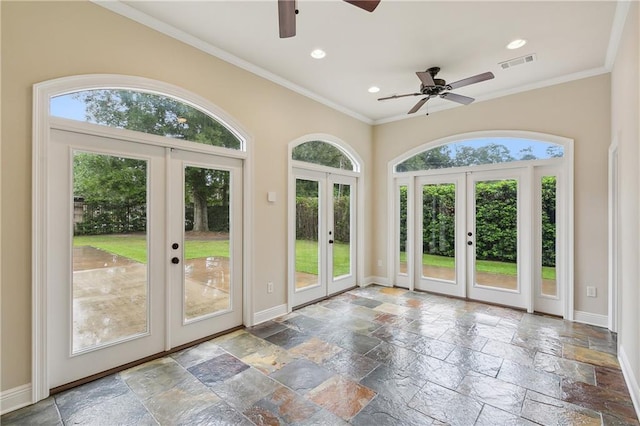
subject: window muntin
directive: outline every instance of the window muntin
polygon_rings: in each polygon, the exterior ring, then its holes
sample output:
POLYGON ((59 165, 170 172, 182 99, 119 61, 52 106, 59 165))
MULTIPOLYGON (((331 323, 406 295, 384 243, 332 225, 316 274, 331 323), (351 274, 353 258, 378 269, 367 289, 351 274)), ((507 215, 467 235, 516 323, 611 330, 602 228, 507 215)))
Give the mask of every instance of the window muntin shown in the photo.
POLYGON ((243 143, 234 133, 213 117, 194 107, 172 97, 139 91, 119 89, 95 89, 75 92, 53 97, 50 101, 50 114, 53 116, 118 128, 131 130, 208 145, 238 150, 243 150, 243 143))
POLYGON ((310 141, 301 144, 294 147, 292 153, 292 159, 295 160, 331 167, 344 170, 351 170, 355 171, 354 163, 344 152, 332 144, 322 141, 310 141))
POLYGON ((449 168, 533 160, 541 160, 564 157, 564 147, 553 143, 521 138, 480 138, 454 142, 428 149, 409 158, 396 165, 395 172, 408 172, 426 170, 449 168))

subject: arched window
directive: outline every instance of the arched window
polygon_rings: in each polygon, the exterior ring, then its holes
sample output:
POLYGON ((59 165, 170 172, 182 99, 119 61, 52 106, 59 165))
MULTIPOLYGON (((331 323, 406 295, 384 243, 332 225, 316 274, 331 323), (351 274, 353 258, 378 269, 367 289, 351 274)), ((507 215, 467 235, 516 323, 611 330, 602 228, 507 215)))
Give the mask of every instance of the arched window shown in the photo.
POLYGON ((397 164, 395 168, 395 172, 407 172, 469 166, 535 160, 542 160, 564 156, 564 146, 552 143, 520 138, 489 137, 458 141, 433 147, 419 153, 397 164))
POLYGON ((52 97, 50 103, 50 114, 54 116, 64 118, 112 127, 131 130, 208 145, 238 150, 244 150, 242 139, 215 118, 196 108, 173 97, 140 91, 117 89, 96 89, 80 91, 52 97))
POLYGON ((346 170, 357 171, 355 167, 355 162, 350 159, 341 149, 327 142, 317 140, 303 143, 294 147, 292 151, 292 159, 305 162, 346 170))

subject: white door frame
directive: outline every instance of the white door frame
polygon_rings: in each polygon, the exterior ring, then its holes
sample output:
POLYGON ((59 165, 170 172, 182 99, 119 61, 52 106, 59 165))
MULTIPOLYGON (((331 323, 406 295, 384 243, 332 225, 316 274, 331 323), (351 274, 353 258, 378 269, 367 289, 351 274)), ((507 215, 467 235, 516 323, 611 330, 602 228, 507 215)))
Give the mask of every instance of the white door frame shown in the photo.
POLYGON ((295 230, 296 206, 295 200, 296 188, 296 180, 294 169, 303 169, 345 176, 351 176, 356 178, 356 213, 355 217, 356 223, 356 258, 355 283, 360 286, 365 285, 364 280, 364 181, 364 167, 362 159, 347 143, 332 135, 321 133, 315 133, 302 136, 289 143, 288 148, 288 179, 287 240, 288 244, 287 253, 287 312, 292 312, 294 305, 295 281, 295 230), (321 141, 333 145, 349 158, 354 166, 354 170, 344 170, 293 160, 292 156, 293 150, 297 146, 309 141, 321 141))
MULTIPOLYGON (((564 155, 562 159, 525 161, 495 165, 464 167, 456 168, 455 172, 487 170, 512 167, 558 165, 563 177, 561 190, 564 195, 560 203, 565 215, 561 233, 558 237, 564 248, 559 260, 562 271, 563 318, 574 321, 574 231, 573 227, 574 207, 574 143, 573 139, 544 133, 514 130, 489 130, 464 133, 446 137, 422 144, 390 160, 387 164, 387 205, 392 206, 387 209, 387 234, 390 238, 387 254, 387 275, 386 279, 390 285, 395 285, 398 281, 398 266, 396 260, 398 250, 397 226, 398 222, 397 195, 397 189, 400 184, 407 184, 411 189, 417 176, 446 174, 451 173, 453 169, 439 169, 415 172, 396 172, 395 166, 414 156, 431 148, 459 141, 483 138, 519 138, 551 143, 563 146, 564 150, 564 155)), ((414 273, 410 273, 408 289, 414 289, 414 273)), ((405 286, 402 281, 401 286, 405 286)))
POLYGON ((620 262, 619 257, 620 252, 619 247, 620 242, 619 227, 619 173, 618 140, 615 138, 609 148, 608 153, 608 247, 608 328, 613 332, 618 332, 620 324, 619 317, 620 296, 619 277, 619 266, 620 262))
POLYGON ((243 323, 248 326, 253 325, 253 300, 250 285, 253 275, 252 265, 253 227, 252 207, 253 201, 252 181, 253 171, 252 153, 249 147, 251 140, 248 132, 221 109, 203 97, 174 85, 146 78, 112 74, 91 74, 59 78, 35 84, 33 89, 32 200, 32 363, 31 403, 35 403, 49 396, 48 342, 47 308, 49 301, 46 268, 48 256, 47 249, 47 177, 48 173, 47 162, 51 128, 55 127, 135 142, 167 147, 176 147, 189 151, 208 153, 242 159, 244 163, 243 172, 243 249, 243 323), (83 90, 100 89, 106 88, 144 91, 173 97, 200 110, 213 117, 236 135, 241 142, 241 149, 237 151, 129 131, 53 117, 49 113, 49 104, 52 97, 83 90))

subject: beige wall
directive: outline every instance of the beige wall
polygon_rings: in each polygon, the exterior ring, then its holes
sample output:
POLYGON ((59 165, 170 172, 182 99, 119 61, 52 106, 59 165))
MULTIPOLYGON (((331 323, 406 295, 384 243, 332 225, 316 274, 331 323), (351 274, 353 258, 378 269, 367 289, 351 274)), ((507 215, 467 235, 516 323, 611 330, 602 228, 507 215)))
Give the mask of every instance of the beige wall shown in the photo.
MULTIPOLYGON (((254 259, 252 288, 255 312, 286 303, 286 239, 287 143, 310 132, 331 134, 351 145, 364 161, 369 180, 371 173, 371 127, 306 98, 90 3, 12 2, 2 1, 2 10, 2 180, 2 381, 1 388, 5 390, 30 382, 31 370, 31 102, 32 84, 60 77, 92 73, 110 73, 142 76, 178 85, 206 98, 230 115, 251 134, 254 157, 254 259), (279 199, 275 205, 267 205, 266 191, 276 191, 279 199), (273 295, 266 292, 266 281, 273 281, 276 287, 273 295)), ((370 269, 368 255, 365 262, 365 275, 370 269)), ((370 200, 371 190, 367 188, 365 198, 370 200)), ((368 209, 364 219, 370 224, 368 209)), ((365 234, 366 247, 370 245, 365 234)))
MULTIPOLYGON (((620 228, 619 242, 620 280, 620 323, 618 342, 629 362, 636 385, 640 382, 640 315, 639 311, 640 301, 639 279, 640 249, 638 241, 640 237, 639 217, 640 209, 640 152, 639 148, 640 140, 639 122, 640 118, 640 87, 639 83, 640 59, 639 22, 640 8, 637 2, 633 2, 627 20, 618 53, 612 73, 612 91, 612 128, 611 138, 618 142, 620 194, 619 198, 620 228)), ((635 388, 636 398, 640 397, 640 389, 635 388)))
MULTIPOLYGON (((575 309, 592 313, 607 315, 607 153, 610 137, 609 74, 585 79, 452 109, 427 116, 423 115, 407 120, 379 125, 374 128, 374 168, 377 172, 372 183, 380 197, 375 200, 374 211, 378 212, 373 221, 377 229, 387 229, 387 180, 386 171, 388 161, 413 148, 437 139, 462 133, 485 130, 521 130, 545 133, 574 139, 575 161, 575 309), (586 285, 597 287, 598 298, 586 298, 586 285)), ((387 254, 387 239, 384 233, 379 232, 375 234, 373 259, 382 259, 386 264, 387 254)), ((387 269, 385 264, 374 272, 379 276, 386 276, 387 269)))

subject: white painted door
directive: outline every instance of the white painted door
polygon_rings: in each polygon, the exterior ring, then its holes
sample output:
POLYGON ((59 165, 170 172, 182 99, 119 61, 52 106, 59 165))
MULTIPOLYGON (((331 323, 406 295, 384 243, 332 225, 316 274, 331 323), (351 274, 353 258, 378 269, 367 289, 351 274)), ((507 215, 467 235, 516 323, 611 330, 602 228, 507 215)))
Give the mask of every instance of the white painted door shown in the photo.
POLYGON ((294 258, 290 260, 293 294, 293 306, 298 306, 353 287, 356 282, 356 192, 356 178, 352 177, 310 170, 294 169, 295 189, 295 230, 292 244, 294 258))
POLYGON ((114 368, 241 324, 242 320, 242 198, 241 165, 239 161, 203 154, 194 154, 151 145, 63 130, 52 130, 47 166, 49 211, 46 241, 49 258, 47 266, 49 339, 49 384, 52 388, 114 368), (219 227, 206 232, 193 232, 194 213, 194 186, 197 181, 202 187, 200 192, 206 196, 200 212, 207 211, 207 216, 219 227))
POLYGON ((527 182, 523 182, 526 176, 523 169, 501 170, 469 173, 467 177, 467 220, 466 233, 467 255, 467 297, 477 300, 528 309, 530 304, 532 239, 531 230, 531 197, 527 182))
POLYGON ((528 309, 531 299, 531 258, 533 251, 533 241, 531 233, 531 197, 526 176, 526 168, 433 175, 416 178, 414 196, 415 230, 415 289, 528 309))
POLYGON ((170 214, 170 227, 169 255, 166 263, 169 267, 171 303, 171 347, 178 346, 242 324, 242 165, 241 160, 176 150, 172 150, 170 156, 170 193, 168 210, 170 214))

